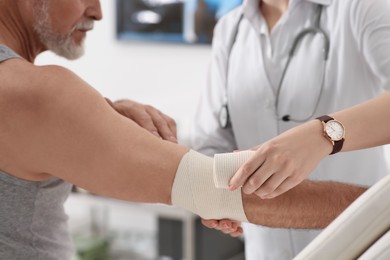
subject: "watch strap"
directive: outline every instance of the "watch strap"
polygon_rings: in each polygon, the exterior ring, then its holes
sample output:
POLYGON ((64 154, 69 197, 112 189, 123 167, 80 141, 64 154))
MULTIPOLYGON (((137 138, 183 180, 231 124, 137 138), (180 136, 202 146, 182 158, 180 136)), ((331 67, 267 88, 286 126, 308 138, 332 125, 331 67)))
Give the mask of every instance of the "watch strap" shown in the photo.
MULTIPOLYGON (((332 141, 333 145, 333 149, 330 155, 340 152, 343 146, 344 141, 344 137, 343 139, 336 141, 332 141)), ((325 115, 315 118, 317 119, 325 123, 326 123, 331 120, 335 120, 335 119, 327 115, 325 115)), ((326 135, 325 133, 324 135, 326 135)), ((331 140, 330 138, 329 140, 331 140)))
POLYGON ((330 155, 340 152, 343 146, 344 138, 338 141, 334 141, 333 149, 331 153, 330 154, 330 155))
POLYGON ((326 123, 327 122, 331 120, 333 120, 335 119, 327 115, 325 115, 315 118, 326 123))

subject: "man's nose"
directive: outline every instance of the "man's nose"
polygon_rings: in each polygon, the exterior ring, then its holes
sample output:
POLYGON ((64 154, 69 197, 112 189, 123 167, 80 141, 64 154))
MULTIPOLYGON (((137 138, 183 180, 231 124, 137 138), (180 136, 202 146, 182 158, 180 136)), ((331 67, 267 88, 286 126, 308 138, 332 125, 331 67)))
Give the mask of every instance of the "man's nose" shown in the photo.
POLYGON ((87 7, 86 12, 86 16, 94 20, 101 20, 103 17, 101 7, 100 0, 87 0, 87 4, 86 2, 87 7))

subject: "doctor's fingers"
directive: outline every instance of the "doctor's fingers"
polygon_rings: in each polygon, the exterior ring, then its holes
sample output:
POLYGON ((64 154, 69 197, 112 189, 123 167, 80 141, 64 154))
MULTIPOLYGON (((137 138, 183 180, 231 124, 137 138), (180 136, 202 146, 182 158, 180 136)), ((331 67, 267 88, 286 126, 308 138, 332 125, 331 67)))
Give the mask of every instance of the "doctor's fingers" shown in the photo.
POLYGON ((111 102, 107 99, 106 99, 109 104, 118 112, 124 116, 130 119, 156 136, 163 139, 174 142, 177 142, 176 133, 176 124, 174 120, 168 116, 163 114, 157 109, 152 106, 140 103, 127 99, 111 102))
MULTIPOLYGON (((273 191, 275 187, 269 185, 267 182, 271 176, 275 174, 281 170, 280 167, 286 167, 287 165, 279 163, 280 156, 276 156, 272 155, 268 155, 260 167, 259 166, 256 170, 245 182, 242 189, 245 194, 252 194, 261 187, 264 193, 269 193, 273 191)), ((261 147, 255 154, 255 157, 257 154, 261 155, 266 154, 261 151, 261 147)))
POLYGON ((152 116, 155 127, 156 127, 159 134, 164 140, 167 140, 172 142, 177 143, 177 133, 176 122, 170 117, 164 114, 157 110, 158 111, 153 111, 154 115, 152 116))
POLYGON ((257 151, 256 152, 252 157, 251 157, 242 165, 241 166, 230 180, 229 184, 229 188, 230 190, 234 190, 244 185, 253 174, 260 168, 261 168, 265 160, 265 154, 261 152, 257 151))
MULTIPOLYGON (((280 162, 276 171, 256 190, 255 194, 263 199, 272 198, 277 196, 291 188, 295 185, 302 181, 302 180, 299 174, 297 174, 296 165, 292 163, 288 160, 284 160, 280 159, 280 162)), ((269 168, 265 170, 272 172, 271 169, 276 166, 275 161, 269 164, 266 162, 259 170, 263 168, 269 168)))
POLYGON ((130 119, 156 136, 160 137, 156 127, 154 125, 152 116, 150 111, 157 110, 151 106, 142 104, 131 100, 126 99, 120 100, 113 102, 106 98, 107 101, 113 109, 123 116, 130 119))
POLYGON ((176 130, 176 124, 174 120, 168 116, 164 114, 155 108, 150 106, 145 106, 145 115, 140 114, 139 116, 142 117, 138 119, 138 124, 146 129, 155 135, 162 138, 162 139, 177 143, 176 130))
POLYGON ((271 199, 276 197, 286 192, 299 184, 301 181, 298 180, 291 177, 288 177, 271 193, 261 198, 266 199, 271 199))
POLYGON ((257 169, 257 171, 250 176, 245 183, 242 188, 242 191, 246 194, 251 194, 258 190, 258 189, 262 188, 263 192, 268 192, 266 191, 273 192, 273 188, 272 191, 268 185, 264 186, 268 179, 269 179, 274 175, 274 171, 270 169, 263 166, 261 166, 261 167, 257 169))
POLYGON ((276 195, 275 191, 279 190, 281 193, 280 186, 290 177, 286 174, 283 174, 279 172, 278 172, 269 177, 254 193, 258 196, 263 199, 266 199, 273 198, 269 196, 272 194, 276 195))

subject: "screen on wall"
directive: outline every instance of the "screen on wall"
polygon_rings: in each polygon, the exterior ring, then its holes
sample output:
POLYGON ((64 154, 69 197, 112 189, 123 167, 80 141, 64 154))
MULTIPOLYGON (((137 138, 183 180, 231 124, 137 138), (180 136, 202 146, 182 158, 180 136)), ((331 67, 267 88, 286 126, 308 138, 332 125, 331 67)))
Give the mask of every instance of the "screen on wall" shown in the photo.
POLYGON ((118 39, 123 40, 161 41, 166 42, 199 43, 210 43, 212 39, 213 29, 218 19, 222 16, 242 3, 242 0, 117 0, 116 6, 117 20, 116 29, 118 39))

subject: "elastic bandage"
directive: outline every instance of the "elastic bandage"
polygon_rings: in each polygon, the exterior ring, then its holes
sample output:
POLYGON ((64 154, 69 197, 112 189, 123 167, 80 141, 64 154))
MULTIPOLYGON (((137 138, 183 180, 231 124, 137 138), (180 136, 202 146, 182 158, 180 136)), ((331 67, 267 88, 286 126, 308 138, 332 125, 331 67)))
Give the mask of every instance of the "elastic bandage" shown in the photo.
POLYGON ((256 152, 247 150, 243 151, 231 153, 227 153, 215 154, 214 159, 214 177, 215 187, 223 189, 228 189, 230 180, 244 162, 248 159, 256 152))
POLYGON ((216 155, 214 159, 199 153, 192 150, 184 155, 177 170, 172 190, 172 204, 184 208, 198 215, 204 219, 232 219, 234 220, 248 222, 243 207, 241 192, 241 188, 231 191, 226 189, 229 181, 239 167, 249 156, 246 157, 239 153, 230 153, 223 156, 216 155), (217 188, 217 185, 224 188, 217 188), (236 162, 231 164, 232 160, 236 162))

